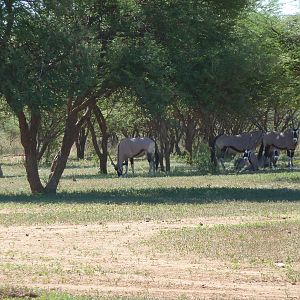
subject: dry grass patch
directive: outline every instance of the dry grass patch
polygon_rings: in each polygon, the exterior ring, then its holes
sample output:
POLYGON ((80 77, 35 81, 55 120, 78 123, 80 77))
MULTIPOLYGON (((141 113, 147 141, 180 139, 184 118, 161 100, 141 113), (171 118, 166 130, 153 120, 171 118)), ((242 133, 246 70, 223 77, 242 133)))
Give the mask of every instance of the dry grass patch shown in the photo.
POLYGON ((38 293, 34 292, 24 288, 10 288, 6 287, 8 288, 0 288, 0 299, 30 299, 37 298, 39 297, 38 293))
POLYGON ((271 222, 267 222, 250 224, 231 225, 199 226, 193 228, 185 228, 173 230, 164 230, 150 240, 150 244, 164 252, 174 251, 178 254, 190 257, 190 259, 198 262, 202 259, 215 259, 227 262, 232 268, 242 268, 248 265, 261 266, 275 268, 281 268, 284 274, 289 281, 296 282, 300 282, 300 238, 299 234, 300 230, 300 221, 271 222))

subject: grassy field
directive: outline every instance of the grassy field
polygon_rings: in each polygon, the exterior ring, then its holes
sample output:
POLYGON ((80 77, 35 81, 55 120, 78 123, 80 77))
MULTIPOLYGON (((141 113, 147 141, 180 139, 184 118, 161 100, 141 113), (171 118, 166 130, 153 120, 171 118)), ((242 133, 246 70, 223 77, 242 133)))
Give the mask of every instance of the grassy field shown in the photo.
MULTIPOLYGON (((96 166, 92 163, 87 161, 80 163, 71 160, 63 176, 56 196, 30 195, 22 161, 2 160, 2 167, 5 177, 0 179, 0 224, 3 242, 6 232, 18 233, 43 228, 66 226, 71 230, 85 226, 92 230, 126 223, 124 230, 127 234, 130 228, 142 224, 153 231, 142 236, 140 227, 133 233, 134 239, 128 243, 132 254, 140 248, 150 260, 157 259, 161 256, 170 261, 179 261, 184 257, 187 264, 200 265, 204 262, 216 262, 240 276, 246 270, 264 270, 262 282, 271 282, 280 281, 291 285, 290 294, 300 286, 300 235, 300 171, 280 170, 273 172, 199 176, 192 172, 184 174, 180 171, 181 165, 177 164, 177 171, 170 174, 159 174, 155 177, 147 176, 146 172, 147 166, 141 163, 138 169, 138 176, 119 179, 112 173, 105 177, 98 174, 96 166)), ((79 269, 83 272, 83 276, 87 282, 96 282, 102 275, 115 274, 106 264, 108 257, 102 257, 101 266, 103 272, 99 273, 100 260, 96 268, 90 260, 83 267, 78 259, 73 259, 66 267, 63 261, 43 254, 37 257, 32 252, 23 252, 15 245, 0 248, 2 260, 0 264, 0 298, 28 297, 27 288, 34 286, 33 291, 37 293, 38 299, 93 299, 152 299, 158 296, 154 293, 132 292, 128 297, 126 293, 118 292, 107 295, 68 290, 64 292, 37 292, 36 288, 48 290, 47 284, 81 284, 80 278, 74 279, 79 269), (17 288, 13 283, 13 278, 25 274, 27 279, 18 283, 17 288), (43 264, 31 262, 43 256, 43 264), (6 279, 1 286, 1 277, 6 279), (50 260, 51 264, 46 266, 45 262, 50 260)), ((145 267, 142 274, 146 279, 154 275, 145 267)), ((166 293, 169 298, 180 299, 183 295, 166 293)), ((40 169, 42 178, 47 179, 47 169, 40 169)), ((73 257, 83 257, 87 254, 82 250, 73 257)), ((72 243, 69 252, 78 251, 72 243)), ((46 238, 34 231, 38 239, 46 238)), ((194 296, 202 297, 187 293, 186 297, 194 296)), ((111 252, 117 251, 112 244, 111 252)), ((120 281, 125 275, 125 266, 120 281)), ((134 277, 140 271, 135 270, 134 277)), ((239 299, 239 294, 235 295, 239 299)))

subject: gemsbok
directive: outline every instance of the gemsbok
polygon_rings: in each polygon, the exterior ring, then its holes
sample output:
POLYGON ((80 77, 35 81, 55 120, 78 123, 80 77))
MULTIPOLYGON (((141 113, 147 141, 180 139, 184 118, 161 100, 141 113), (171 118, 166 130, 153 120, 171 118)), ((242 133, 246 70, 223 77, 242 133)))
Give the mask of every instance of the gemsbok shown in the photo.
POLYGON ((243 153, 243 155, 236 160, 234 164, 236 171, 240 171, 244 168, 247 170, 253 171, 257 171, 259 168, 259 163, 256 155, 254 151, 249 150, 245 150, 243 153))
POLYGON ((269 156, 267 160, 263 159, 265 164, 264 167, 276 168, 277 166, 278 158, 279 160, 280 150, 277 148, 271 147, 269 151, 269 156))
POLYGON ((263 159, 263 166, 270 159, 273 149, 283 150, 287 150, 288 162, 288 166, 290 169, 293 168, 293 162, 294 152, 298 144, 299 138, 299 130, 293 126, 293 127, 283 132, 269 132, 264 134, 262 141, 261 146, 259 150, 258 157, 259 160, 263 159))
POLYGON ((117 171, 118 177, 122 176, 127 175, 128 171, 128 159, 131 163, 132 173, 134 176, 134 158, 144 156, 142 155, 146 154, 149 165, 149 172, 153 171, 154 173, 158 167, 159 159, 158 150, 156 142, 150 138, 144 137, 137 137, 135 138, 126 138, 120 141, 119 146, 118 144, 117 164, 113 164, 116 171, 117 171), (125 165, 126 169, 123 174, 123 167, 125 165))
POLYGON ((247 133, 242 133, 238 135, 233 135, 221 134, 216 137, 213 142, 211 149, 211 161, 217 165, 219 160, 223 168, 225 171, 224 159, 226 154, 232 154, 243 153, 246 151, 254 151, 260 143, 261 144, 264 131, 260 130, 259 131, 255 131, 247 133), (218 149, 220 151, 220 155, 216 154, 218 149))

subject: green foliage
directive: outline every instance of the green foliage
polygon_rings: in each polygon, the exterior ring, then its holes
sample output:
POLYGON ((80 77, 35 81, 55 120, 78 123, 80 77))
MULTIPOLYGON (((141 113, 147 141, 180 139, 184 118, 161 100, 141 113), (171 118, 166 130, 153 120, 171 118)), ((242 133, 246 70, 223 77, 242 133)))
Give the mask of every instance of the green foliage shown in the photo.
POLYGON ((0 155, 6 154, 11 154, 13 153, 18 154, 22 153, 21 147, 19 139, 19 130, 18 126, 17 121, 10 109, 8 108, 6 103, 0 97, 0 121, 1 119, 0 128, 0 155))
POLYGON ((197 166, 197 168, 201 174, 214 174, 217 172, 217 168, 215 166, 213 162, 212 163, 210 158, 211 154, 211 151, 208 145, 203 143, 201 143, 193 156, 192 161, 193 164, 197 166))
POLYGON ((109 62, 109 67, 111 72, 110 79, 118 86, 129 88, 133 90, 140 99, 140 105, 153 113, 162 111, 164 107, 170 98, 171 83, 167 81, 172 72, 165 49, 155 41, 154 37, 149 34, 145 34, 144 38, 132 39, 116 38, 111 45, 108 56, 109 62))
POLYGON ((132 93, 128 90, 119 90, 108 98, 101 102, 99 105, 106 119, 109 130, 110 135, 121 138, 125 136, 127 137, 131 136, 135 136, 139 134, 143 135, 147 129, 147 125, 146 125, 149 120, 147 116, 147 111, 141 108, 138 102, 137 96, 132 93))
MULTIPOLYGON (((63 11, 50 5, 43 6, 38 0, 32 7, 23 1, 15 1, 12 7, 14 15, 14 25, 9 41, 0 51, 0 92, 4 94, 11 107, 16 111, 22 110, 26 106, 34 110, 47 109, 61 105, 67 96, 80 96, 85 94, 89 88, 95 85, 96 71, 96 63, 95 58, 98 52, 96 43, 90 44, 89 33, 80 23, 76 23, 75 12, 77 18, 83 18, 83 7, 75 4, 72 10, 68 10, 65 3, 60 5, 63 11)), ((1 35, 5 35, 5 20, 1 25, 2 31, 1 35)))

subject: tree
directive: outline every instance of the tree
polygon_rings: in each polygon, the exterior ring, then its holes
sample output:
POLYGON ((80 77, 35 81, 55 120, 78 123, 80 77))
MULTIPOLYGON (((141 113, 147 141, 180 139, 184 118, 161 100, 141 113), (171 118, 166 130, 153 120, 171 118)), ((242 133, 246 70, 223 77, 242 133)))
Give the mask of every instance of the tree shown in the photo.
POLYGON ((1 80, 0 91, 4 96, 7 103, 18 118, 22 144, 25 152, 25 166, 30 187, 33 193, 56 192, 57 186, 66 164, 70 150, 81 126, 90 113, 92 105, 105 92, 95 89, 97 73, 96 63, 99 45, 90 39, 90 34, 83 18, 86 7, 77 3, 68 3, 56 4, 40 1, 2 1, 0 7, 3 18, 1 25, 1 41, 0 58, 1 62, 0 75, 1 80), (43 112, 53 109, 53 107, 66 108, 65 128, 60 151, 52 165, 48 183, 44 187, 41 182, 38 171, 38 155, 37 138, 43 112), (86 109, 83 115, 78 114, 86 109))

